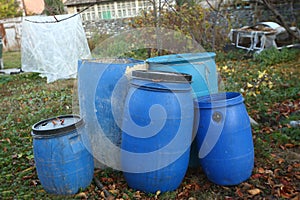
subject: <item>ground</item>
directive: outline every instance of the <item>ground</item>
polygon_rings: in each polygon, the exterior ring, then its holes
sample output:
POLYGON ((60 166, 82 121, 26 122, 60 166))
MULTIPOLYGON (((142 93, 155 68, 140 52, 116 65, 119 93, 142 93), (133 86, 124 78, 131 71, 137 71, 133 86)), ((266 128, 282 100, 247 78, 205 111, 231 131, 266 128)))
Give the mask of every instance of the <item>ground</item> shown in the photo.
MULTIPOLYGON (((226 91, 237 91, 243 94, 248 113, 259 124, 252 127, 255 155, 255 164, 251 177, 239 185, 227 187, 217 185, 210 182, 200 168, 189 168, 180 186, 176 191, 164 193, 148 194, 129 188, 121 172, 110 169, 95 169, 95 177, 100 180, 104 187, 99 189, 93 180, 89 187, 80 191, 75 196, 58 196, 47 194, 44 190, 37 176, 33 153, 31 131, 31 126, 42 119, 64 114, 79 113, 76 98, 76 79, 60 80, 53 83, 47 84, 45 79, 34 73, 25 73, 13 75, 0 75, 0 163, 1 168, 0 183, 0 199, 7 199, 104 199, 106 190, 116 199, 246 199, 300 199, 300 127, 294 127, 289 123, 300 119, 300 55, 299 50, 284 50, 280 52, 271 50, 258 56, 245 56, 247 52, 231 52, 227 53, 217 52, 217 64, 221 79, 220 89, 226 91)), ((4 61, 6 67, 20 67, 20 52, 4 52, 4 61)))

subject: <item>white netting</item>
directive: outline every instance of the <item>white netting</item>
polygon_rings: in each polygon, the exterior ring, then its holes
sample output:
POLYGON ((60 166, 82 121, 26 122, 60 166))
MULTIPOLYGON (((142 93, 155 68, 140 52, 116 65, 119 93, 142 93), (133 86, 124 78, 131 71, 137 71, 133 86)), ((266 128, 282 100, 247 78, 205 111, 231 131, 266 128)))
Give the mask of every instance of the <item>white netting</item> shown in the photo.
POLYGON ((36 72, 41 73, 41 76, 46 77, 48 83, 60 79, 75 78, 77 71, 77 63, 79 59, 86 59, 92 57, 90 52, 80 16, 78 15, 71 17, 71 15, 59 15, 57 16, 34 16, 28 17, 22 21, 22 45, 21 49, 22 55, 22 70, 28 72, 36 72), (60 22, 56 22, 57 19, 60 22))

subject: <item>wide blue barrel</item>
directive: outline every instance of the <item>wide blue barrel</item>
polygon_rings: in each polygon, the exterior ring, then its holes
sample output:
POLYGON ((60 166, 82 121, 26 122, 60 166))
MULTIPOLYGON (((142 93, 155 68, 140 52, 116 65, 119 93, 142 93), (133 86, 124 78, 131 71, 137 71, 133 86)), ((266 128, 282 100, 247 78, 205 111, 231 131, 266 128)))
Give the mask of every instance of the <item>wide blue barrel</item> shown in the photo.
POLYGON ((41 121, 32 126, 34 158, 38 177, 42 185, 46 192, 54 194, 73 194, 78 193, 79 189, 88 187, 92 181, 94 169, 93 157, 89 151, 90 150, 89 143, 86 137, 83 120, 79 116, 73 115, 65 115, 41 121))
POLYGON ((118 170, 120 167, 120 159, 118 147, 120 147, 121 141, 121 124, 123 116, 123 108, 129 85, 129 83, 125 74, 128 69, 145 62, 132 59, 89 59, 87 60, 79 60, 78 65, 78 91, 80 110, 80 115, 84 120, 91 140, 94 156, 100 163, 118 170))
POLYGON ((128 185, 132 188, 146 192, 154 193, 159 190, 163 192, 175 190, 180 184, 187 170, 192 136, 193 120, 194 116, 193 101, 190 84, 191 76, 176 73, 153 71, 134 71, 133 76, 130 82, 130 88, 126 99, 124 111, 124 116, 122 128, 122 139, 121 164, 124 175, 128 185))
POLYGON ((193 79, 192 84, 191 82, 194 97, 198 97, 211 94, 218 92, 218 79, 216 66, 215 59, 216 54, 212 52, 205 52, 201 53, 195 53, 175 54, 160 56, 147 59, 146 61, 149 65, 149 70, 156 70, 176 72, 185 73, 192 75, 193 79))
POLYGON ((221 185, 235 185, 244 181, 250 177, 254 166, 254 151, 251 127, 249 117, 243 102, 244 100, 240 93, 230 92, 225 93, 220 93, 209 96, 201 97, 197 99, 197 107, 200 113, 200 119, 196 139, 199 149, 199 156, 200 164, 208 178, 211 182, 221 185))

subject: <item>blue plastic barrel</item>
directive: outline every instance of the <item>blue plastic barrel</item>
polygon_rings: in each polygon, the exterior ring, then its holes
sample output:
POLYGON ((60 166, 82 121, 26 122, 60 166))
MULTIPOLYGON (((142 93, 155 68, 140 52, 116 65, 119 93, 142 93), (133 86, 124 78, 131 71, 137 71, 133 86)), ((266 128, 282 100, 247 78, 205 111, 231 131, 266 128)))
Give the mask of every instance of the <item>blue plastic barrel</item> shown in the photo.
POLYGON ((202 53, 195 53, 175 54, 160 56, 147 59, 146 61, 149 65, 149 70, 156 70, 176 72, 185 73, 189 74, 193 76, 193 80, 191 84, 192 86, 194 97, 198 97, 211 94, 218 92, 218 79, 216 66, 215 59, 216 54, 212 52, 204 52, 202 53))
POLYGON ((38 177, 45 191, 52 194, 76 194, 81 188, 83 189, 89 186, 93 178, 94 168, 93 156, 89 153, 89 144, 85 133, 83 120, 79 116, 73 115, 65 115, 41 121, 32 126, 34 158, 38 177))
POLYGON ((243 102, 244 100, 240 93, 230 92, 225 93, 220 93, 209 96, 201 97, 197 99, 197 108, 199 109, 200 115, 199 125, 196 139, 199 149, 200 164, 208 178, 211 182, 221 185, 236 185, 244 181, 250 177, 254 166, 254 151, 251 128, 248 114, 243 102))
POLYGON ((130 187, 139 190, 146 192, 154 193, 159 190, 163 192, 175 190, 180 184, 186 172, 188 165, 193 123, 193 100, 189 81, 192 76, 176 73, 153 71, 134 71, 132 79, 130 82, 130 88, 126 99, 124 111, 124 116, 122 128, 122 139, 121 164, 125 179, 130 187))
POLYGON ((120 170, 120 153, 119 149, 121 142, 121 129, 123 114, 123 109, 125 100, 129 86, 129 83, 125 74, 126 70, 144 62, 142 61, 131 59, 89 59, 87 60, 79 60, 78 65, 78 91, 80 110, 80 115, 84 120, 91 140, 94 157, 101 163, 95 162, 98 167, 103 168, 107 166, 120 170))
POLYGON ((121 130, 116 121, 121 119, 114 119, 121 116, 114 116, 112 110, 113 104, 121 108, 115 108, 122 112, 122 106, 124 103, 129 84, 125 75, 126 68, 143 63, 142 61, 131 59, 91 59, 89 60, 79 60, 78 66, 79 96, 80 111, 83 118, 88 126, 95 123, 91 118, 93 114, 97 117, 98 122, 107 138, 110 139, 113 144, 120 146, 121 130), (117 89, 116 86, 119 82, 121 83, 117 89))
MULTIPOLYGON (((218 79, 216 66, 215 59, 216 54, 212 52, 203 52, 201 53, 194 53, 174 54, 150 58, 145 61, 149 64, 149 70, 158 70, 176 72, 191 74, 193 76, 193 80, 191 84, 193 91, 193 95, 195 98, 211 94, 218 93, 218 79)), ((195 141, 193 136, 193 141, 191 147, 191 152, 189 166, 190 167, 194 168, 199 166, 198 162, 197 151, 198 148, 195 141)), ((194 136, 196 133, 197 129, 194 129, 194 136)))

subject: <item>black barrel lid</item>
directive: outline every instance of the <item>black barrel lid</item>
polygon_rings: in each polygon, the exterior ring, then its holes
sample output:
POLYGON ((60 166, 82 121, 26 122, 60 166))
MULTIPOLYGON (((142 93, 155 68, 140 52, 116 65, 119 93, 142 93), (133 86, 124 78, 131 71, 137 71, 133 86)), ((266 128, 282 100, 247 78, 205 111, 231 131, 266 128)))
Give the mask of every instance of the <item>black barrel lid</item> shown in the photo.
POLYGON ((150 70, 152 71, 144 70, 136 70, 132 72, 132 77, 135 78, 139 79, 148 80, 156 82, 191 82, 192 80, 192 75, 186 74, 187 73, 170 72, 162 71, 150 70))
POLYGON ((81 117, 77 115, 63 115, 61 116, 55 117, 40 121, 32 126, 32 135, 35 136, 54 136, 65 134, 74 130, 82 125, 83 125, 83 119, 79 118, 81 117))

